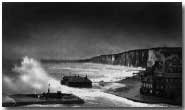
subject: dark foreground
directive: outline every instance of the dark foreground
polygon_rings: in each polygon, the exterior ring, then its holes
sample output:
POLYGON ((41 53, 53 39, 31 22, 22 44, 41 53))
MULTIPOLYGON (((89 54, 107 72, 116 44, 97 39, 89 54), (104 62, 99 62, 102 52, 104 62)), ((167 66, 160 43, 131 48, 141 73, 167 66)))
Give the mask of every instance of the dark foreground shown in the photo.
POLYGON ((14 102, 5 102, 1 105, 3 105, 3 107, 8 107, 21 106, 35 104, 83 104, 84 102, 85 101, 76 96, 72 94, 61 94, 64 95, 60 98, 36 98, 38 97, 34 94, 17 94, 15 95, 10 95, 9 97, 14 99, 16 101, 14 102))
POLYGON ((141 83, 138 79, 133 77, 129 77, 129 78, 124 79, 118 82, 121 83, 122 83, 126 85, 126 87, 118 88, 115 90, 114 91, 110 90, 110 91, 108 90, 107 92, 118 96, 126 98, 130 100, 132 100, 136 102, 139 102, 151 104, 166 104, 168 106, 173 107, 178 106, 182 106, 182 104, 176 103, 174 100, 166 98, 154 96, 148 95, 144 95, 140 94, 140 91, 141 83))

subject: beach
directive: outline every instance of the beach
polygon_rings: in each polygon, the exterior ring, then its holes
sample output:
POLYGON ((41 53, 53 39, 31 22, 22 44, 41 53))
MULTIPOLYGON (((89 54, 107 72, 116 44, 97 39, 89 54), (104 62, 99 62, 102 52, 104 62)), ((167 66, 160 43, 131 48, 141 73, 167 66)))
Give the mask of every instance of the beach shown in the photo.
POLYGON ((113 90, 107 90, 106 92, 113 94, 117 96, 123 97, 136 102, 139 102, 151 104, 158 104, 170 107, 178 107, 174 101, 175 100, 160 97, 145 95, 140 94, 141 81, 138 79, 134 77, 128 77, 124 79, 123 79, 117 82, 120 83, 127 85, 125 87, 121 87, 113 90))

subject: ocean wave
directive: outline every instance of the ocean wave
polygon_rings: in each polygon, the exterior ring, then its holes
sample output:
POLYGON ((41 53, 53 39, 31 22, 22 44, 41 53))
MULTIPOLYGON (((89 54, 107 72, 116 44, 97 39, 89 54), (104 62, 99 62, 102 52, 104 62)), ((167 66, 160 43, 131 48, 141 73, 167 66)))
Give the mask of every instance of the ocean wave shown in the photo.
MULTIPOLYGON (((115 89, 119 87, 123 87, 126 85, 115 83, 109 84, 104 87, 96 88, 74 88, 63 85, 60 84, 59 80, 58 80, 54 77, 50 76, 50 75, 42 66, 37 60, 31 58, 25 57, 24 58, 21 65, 20 66, 16 66, 13 70, 19 73, 19 83, 17 84, 12 82, 10 78, 5 78, 5 83, 11 83, 7 85, 9 85, 16 88, 17 87, 21 84, 22 87, 26 87, 28 88, 30 87, 36 90, 40 90, 44 91, 47 90, 47 85, 50 84, 51 86, 51 92, 57 92, 55 91, 60 90, 64 93, 71 93, 76 95, 88 102, 92 101, 96 103, 100 101, 99 99, 102 99, 101 103, 105 105, 112 105, 118 107, 158 107, 162 105, 154 104, 148 104, 136 102, 111 94, 103 92, 105 91, 103 90, 111 89, 115 89)), ((60 68, 62 69, 67 68, 72 71, 76 70, 80 71, 81 74, 87 74, 90 78, 92 80, 97 82, 102 80, 106 82, 115 81, 117 81, 126 77, 132 76, 134 72, 139 71, 144 69, 142 68, 135 68, 119 66, 106 65, 98 64, 92 64, 86 63, 88 64, 75 65, 75 67, 73 63, 73 68, 68 64, 69 67, 58 65, 59 66, 53 65, 55 66, 50 65, 52 69, 60 68)), ((28 105, 31 106, 39 106, 55 107, 59 105, 28 105)), ((21 92, 21 88, 19 88, 20 93, 21 92)))

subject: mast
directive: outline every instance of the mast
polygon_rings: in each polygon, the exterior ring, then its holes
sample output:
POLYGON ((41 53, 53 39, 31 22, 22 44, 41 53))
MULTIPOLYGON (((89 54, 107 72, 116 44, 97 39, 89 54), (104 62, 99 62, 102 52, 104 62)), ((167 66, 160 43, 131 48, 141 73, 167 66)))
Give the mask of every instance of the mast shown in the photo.
POLYGON ((50 82, 48 85, 48 93, 50 93, 50 82))

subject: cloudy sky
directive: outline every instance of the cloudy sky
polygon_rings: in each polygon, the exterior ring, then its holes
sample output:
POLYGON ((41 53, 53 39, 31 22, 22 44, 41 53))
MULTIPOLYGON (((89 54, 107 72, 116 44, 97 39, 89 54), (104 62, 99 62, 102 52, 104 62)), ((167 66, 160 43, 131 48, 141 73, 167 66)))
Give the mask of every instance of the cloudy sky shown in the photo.
POLYGON ((182 10, 181 3, 3 3, 3 52, 3 57, 12 59, 16 58, 20 58, 24 56, 28 56, 40 59, 73 59, 86 58, 97 55, 106 54, 117 53, 132 49, 147 48, 162 46, 176 47, 182 46, 182 14, 181 16, 182 10))

